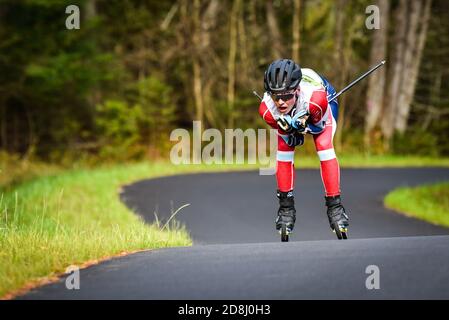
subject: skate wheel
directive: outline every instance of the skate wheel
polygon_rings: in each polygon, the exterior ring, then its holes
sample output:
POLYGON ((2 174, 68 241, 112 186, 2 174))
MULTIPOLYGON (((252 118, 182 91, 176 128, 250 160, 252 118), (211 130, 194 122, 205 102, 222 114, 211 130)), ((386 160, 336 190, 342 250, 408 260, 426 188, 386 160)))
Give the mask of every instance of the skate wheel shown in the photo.
POLYGON ((348 228, 346 227, 342 227, 341 229, 340 227, 340 232, 342 236, 343 239, 348 239, 348 228))
POLYGON ((284 242, 288 242, 289 240, 289 234, 287 229, 285 225, 283 225, 281 229, 281 241, 284 242))
POLYGON ((337 225, 335 226, 334 226, 333 230, 337 236, 338 239, 340 240, 344 239, 348 239, 347 232, 347 228, 341 228, 337 225))
POLYGON ((337 234, 337 238, 340 240, 344 238, 343 237, 341 231, 337 228, 334 229, 336 236, 337 234))

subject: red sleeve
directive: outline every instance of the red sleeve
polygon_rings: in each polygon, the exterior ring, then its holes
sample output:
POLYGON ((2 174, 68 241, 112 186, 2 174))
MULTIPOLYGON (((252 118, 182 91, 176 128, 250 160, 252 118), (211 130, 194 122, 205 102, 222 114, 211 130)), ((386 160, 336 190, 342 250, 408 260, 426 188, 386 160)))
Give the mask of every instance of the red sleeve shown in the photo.
POLYGON ((270 111, 264 102, 262 102, 259 107, 259 113, 261 117, 265 120, 265 122, 273 128, 276 129, 278 128, 276 120, 275 120, 270 111))
POLYGON ((310 99, 309 106, 309 110, 311 121, 314 124, 319 122, 324 116, 327 110, 328 104, 327 96, 325 91, 314 91, 310 99))

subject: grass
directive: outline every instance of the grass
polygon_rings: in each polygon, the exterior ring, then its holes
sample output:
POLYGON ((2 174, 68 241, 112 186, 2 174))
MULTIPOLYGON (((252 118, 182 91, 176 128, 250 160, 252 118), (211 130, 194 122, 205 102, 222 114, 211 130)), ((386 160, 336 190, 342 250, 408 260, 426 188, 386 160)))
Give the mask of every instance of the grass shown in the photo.
POLYGON ((0 189, 11 188, 19 184, 24 181, 33 179, 43 175, 55 174, 64 170, 61 166, 53 165, 33 160, 23 159, 16 155, 11 155, 4 152, 0 151, 0 189))
POLYGON ((409 188, 404 187, 394 190, 387 195, 384 201, 387 208, 389 208, 409 216, 421 219, 437 225, 449 227, 449 182, 435 184, 409 188))
MULTIPOLYGON (((187 230, 175 222, 147 225, 120 202, 118 195, 120 186, 140 179, 184 173, 258 169, 259 165, 196 165, 174 166, 167 162, 105 166, 101 168, 65 170, 51 166, 27 164, 22 170, 10 169, 19 165, 13 161, 8 168, 3 162, 0 167, 1 178, 0 191, 0 297, 4 297, 8 294, 26 286, 31 283, 37 283, 61 273, 70 265, 82 265, 86 262, 110 257, 121 253, 147 249, 192 245, 187 230)), ((342 167, 439 166, 449 166, 449 159, 436 159, 412 157, 384 156, 375 156, 371 157, 338 155, 342 167)), ((319 168, 319 161, 316 155, 309 156, 297 151, 295 164, 297 168, 319 168)), ((177 214, 182 214, 182 208, 177 214)))
POLYGON ((434 166, 449 167, 449 158, 447 157, 434 158, 430 157, 414 156, 386 155, 378 155, 366 156, 361 154, 355 155, 340 154, 342 155, 337 154, 339 161, 342 167, 360 167, 382 168, 393 167, 425 167, 434 166))

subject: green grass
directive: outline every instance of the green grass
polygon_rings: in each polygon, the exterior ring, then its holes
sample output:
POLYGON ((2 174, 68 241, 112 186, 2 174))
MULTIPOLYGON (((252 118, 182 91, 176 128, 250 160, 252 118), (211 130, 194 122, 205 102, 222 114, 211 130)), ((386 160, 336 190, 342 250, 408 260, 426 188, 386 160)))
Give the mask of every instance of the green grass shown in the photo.
MULTIPOLYGON (((449 167, 449 158, 436 158, 416 156, 381 155, 374 155, 368 156, 361 154, 340 154, 337 150, 337 155, 339 163, 342 168, 380 168, 403 167, 427 167, 431 166, 444 167, 449 167)), ((295 166, 299 168, 319 168, 320 164, 317 155, 303 155, 300 151, 295 152, 295 166)))
POLYGON ((408 188, 404 187, 394 190, 387 195, 384 201, 387 208, 389 208, 409 216, 419 218, 434 224, 449 227, 449 182, 445 182, 437 184, 421 186, 412 188, 408 188))
POLYGON ((33 179, 43 175, 55 174, 63 171, 63 167, 33 160, 25 159, 21 159, 16 155, 11 155, 4 152, 0 151, 0 189, 10 188, 24 181, 33 179))
POLYGON ((351 155, 341 154, 340 156, 337 152, 338 159, 342 167, 379 167, 377 168, 386 167, 425 167, 434 166, 449 167, 449 158, 447 157, 434 158, 430 157, 414 156, 385 155, 377 155, 367 156, 359 154, 360 155, 351 155))

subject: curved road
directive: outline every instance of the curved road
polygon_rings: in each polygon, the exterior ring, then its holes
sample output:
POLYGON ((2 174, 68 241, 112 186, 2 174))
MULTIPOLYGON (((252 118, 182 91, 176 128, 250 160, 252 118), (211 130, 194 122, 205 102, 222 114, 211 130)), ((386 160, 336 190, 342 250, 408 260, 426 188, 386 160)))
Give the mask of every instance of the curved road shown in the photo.
POLYGON ((194 241, 194 247, 165 249, 143 252, 111 260, 81 271, 81 290, 66 290, 64 279, 33 291, 20 298, 27 299, 315 299, 399 299, 449 299, 449 229, 436 226, 391 212, 382 206, 383 196, 393 188, 449 180, 449 169, 444 168, 404 169, 342 169, 343 203, 350 213, 350 240, 340 241, 330 232, 325 211, 320 174, 317 170, 297 170, 296 183, 296 205, 298 213, 297 225, 289 243, 279 243, 279 236, 274 230, 274 220, 277 209, 275 194, 276 184, 273 176, 259 176, 257 172, 245 172, 185 175, 141 181, 125 187, 121 199, 149 222, 153 221, 155 211, 160 219, 167 219, 172 211, 187 203, 191 204, 177 215, 177 219, 186 225, 194 241), (366 285, 367 277, 366 268, 372 265, 379 267, 379 289, 367 290, 366 285))

